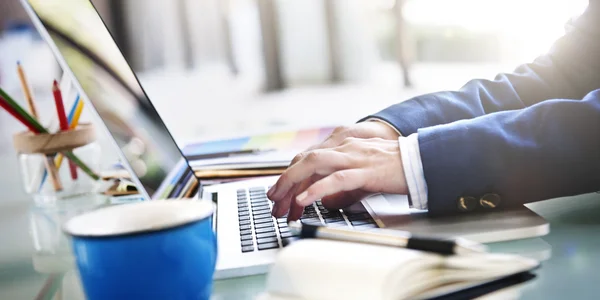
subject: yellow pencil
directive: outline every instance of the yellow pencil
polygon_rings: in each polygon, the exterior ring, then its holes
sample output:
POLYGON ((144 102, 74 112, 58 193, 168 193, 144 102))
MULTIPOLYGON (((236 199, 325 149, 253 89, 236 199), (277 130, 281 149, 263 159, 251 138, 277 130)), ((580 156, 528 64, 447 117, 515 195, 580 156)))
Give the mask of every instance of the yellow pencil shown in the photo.
POLYGON ((84 103, 83 101, 80 101, 77 106, 72 120, 71 119, 70 129, 74 129, 78 126, 81 115, 83 109, 84 103))
POLYGON ((32 115, 34 118, 39 120, 39 118, 32 94, 29 87, 24 71, 20 62, 17 62, 17 70, 23 92, 28 105, 29 110, 32 115))
MULTIPOLYGON (((81 114, 83 109, 84 103, 83 101, 79 101, 79 102, 74 112, 72 120, 70 124, 70 130, 75 129, 78 125, 81 114)), ((62 153, 59 153, 56 158, 55 161, 57 168, 60 168, 65 155, 62 155, 62 153)))
MULTIPOLYGON (((33 97, 27 80, 25 74, 24 70, 20 62, 17 62, 17 71, 20 81, 23 92, 30 112, 33 118, 39 121, 39 118, 33 97)), ((58 191, 62 190, 62 184, 58 175, 58 171, 51 156, 45 156, 44 163, 45 167, 50 175, 51 181, 55 190, 58 191)))

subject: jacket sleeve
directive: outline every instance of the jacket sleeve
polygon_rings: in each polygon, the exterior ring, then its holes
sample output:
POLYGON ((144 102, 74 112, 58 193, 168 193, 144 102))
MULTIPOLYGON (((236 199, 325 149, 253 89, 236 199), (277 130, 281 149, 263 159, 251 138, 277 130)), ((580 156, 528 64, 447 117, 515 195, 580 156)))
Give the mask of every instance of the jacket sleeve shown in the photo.
POLYGON ((456 203, 460 197, 472 197, 478 200, 485 194, 495 194, 500 196, 501 201, 498 207, 513 207, 529 202, 596 191, 600 189, 600 90, 595 90, 580 100, 549 100, 522 110, 493 113, 482 117, 426 128, 419 130, 419 145, 428 192, 428 207, 431 214, 451 214, 461 211, 456 203))
POLYGON ((580 99, 588 93, 600 87, 600 0, 591 0, 587 9, 579 18, 567 24, 567 33, 554 44, 549 53, 536 59, 534 62, 520 66, 511 74, 500 74, 493 80, 472 80, 457 91, 432 93, 416 97, 392 106, 363 119, 378 118, 390 123, 406 137, 421 128, 450 123, 458 120, 469 119, 496 112, 522 109, 549 99, 580 99))

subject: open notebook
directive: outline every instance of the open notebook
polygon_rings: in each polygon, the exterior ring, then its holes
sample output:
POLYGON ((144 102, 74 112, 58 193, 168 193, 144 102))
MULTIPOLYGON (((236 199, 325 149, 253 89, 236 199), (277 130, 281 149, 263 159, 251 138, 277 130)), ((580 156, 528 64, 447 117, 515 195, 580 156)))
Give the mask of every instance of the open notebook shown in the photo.
MULTIPOLYGON (((407 249, 314 239, 296 241, 282 250, 278 256, 268 275, 266 291, 257 299, 265 300, 322 299, 427 299, 445 296, 456 299, 473 298, 523 282, 533 277, 529 272, 538 267, 539 263, 531 259, 513 255, 495 254, 481 254, 465 256, 444 256, 407 249)), ((501 294, 500 299, 512 298, 511 294, 501 294)))

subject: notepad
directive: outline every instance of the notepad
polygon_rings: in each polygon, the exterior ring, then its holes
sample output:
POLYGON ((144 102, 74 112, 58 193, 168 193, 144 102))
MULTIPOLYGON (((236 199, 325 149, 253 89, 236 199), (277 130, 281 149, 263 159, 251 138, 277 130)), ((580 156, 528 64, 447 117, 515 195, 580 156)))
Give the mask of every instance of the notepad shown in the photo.
POLYGON ((313 239, 298 241, 283 249, 278 256, 268 275, 266 292, 258 298, 262 300, 307 299, 323 300, 328 299, 424 299, 450 294, 495 282, 512 276, 526 273, 540 265, 535 260, 514 255, 504 254, 481 254, 465 256, 444 256, 407 249, 372 245, 313 239))

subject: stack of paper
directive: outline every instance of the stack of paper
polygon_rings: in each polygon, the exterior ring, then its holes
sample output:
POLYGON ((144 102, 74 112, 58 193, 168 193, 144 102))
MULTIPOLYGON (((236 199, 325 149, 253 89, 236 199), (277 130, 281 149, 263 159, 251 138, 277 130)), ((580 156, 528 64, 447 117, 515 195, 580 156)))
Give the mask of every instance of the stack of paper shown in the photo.
POLYGON ((323 128, 309 129, 268 134, 224 140, 195 143, 186 146, 182 150, 196 174, 200 178, 223 178, 280 174, 289 164, 296 154, 324 140, 332 132, 334 128, 323 128))

